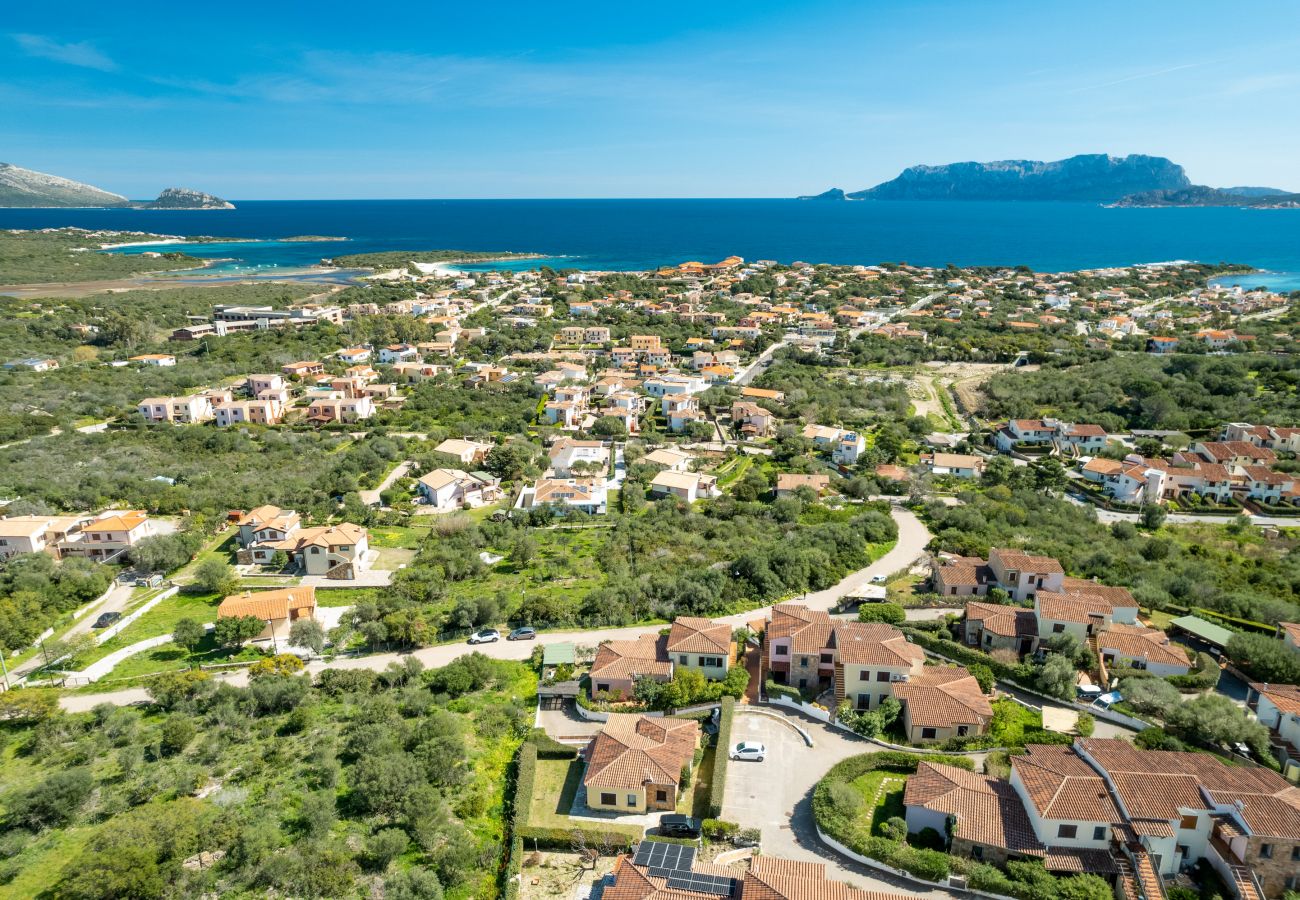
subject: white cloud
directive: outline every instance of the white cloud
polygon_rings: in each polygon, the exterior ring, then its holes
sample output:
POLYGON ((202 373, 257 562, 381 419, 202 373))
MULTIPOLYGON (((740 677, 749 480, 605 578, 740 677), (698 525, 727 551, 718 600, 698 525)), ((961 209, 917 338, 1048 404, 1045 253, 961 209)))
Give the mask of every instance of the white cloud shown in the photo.
POLYGON ((119 68, 115 62, 89 42, 62 43, 42 35, 23 33, 10 35, 29 56, 45 59, 70 65, 94 69, 107 72, 115 71, 119 68))

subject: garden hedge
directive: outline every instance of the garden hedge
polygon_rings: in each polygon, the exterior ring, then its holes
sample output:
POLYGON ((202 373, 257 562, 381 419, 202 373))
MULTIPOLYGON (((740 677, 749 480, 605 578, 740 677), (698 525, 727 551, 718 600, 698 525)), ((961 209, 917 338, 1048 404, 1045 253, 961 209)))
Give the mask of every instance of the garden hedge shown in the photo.
POLYGON ((709 787, 709 816, 715 819, 721 815, 726 781, 735 704, 735 698, 724 697, 721 702, 719 717, 719 727, 715 751, 712 781, 709 787))

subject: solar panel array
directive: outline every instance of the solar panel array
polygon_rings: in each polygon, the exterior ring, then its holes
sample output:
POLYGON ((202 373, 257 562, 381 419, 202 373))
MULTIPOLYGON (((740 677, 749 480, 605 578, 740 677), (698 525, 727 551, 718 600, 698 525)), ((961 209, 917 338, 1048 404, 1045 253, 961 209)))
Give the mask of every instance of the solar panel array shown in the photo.
POLYGON ((695 857, 695 848, 690 846, 654 841, 643 841, 637 846, 633 860, 636 865, 647 867, 651 876, 665 878, 671 875, 682 873, 689 875, 695 857))
POLYGON ((679 871, 667 876, 667 887, 672 888, 710 894, 722 897, 730 897, 734 890, 735 884, 734 879, 728 877, 700 874, 688 871, 679 871))

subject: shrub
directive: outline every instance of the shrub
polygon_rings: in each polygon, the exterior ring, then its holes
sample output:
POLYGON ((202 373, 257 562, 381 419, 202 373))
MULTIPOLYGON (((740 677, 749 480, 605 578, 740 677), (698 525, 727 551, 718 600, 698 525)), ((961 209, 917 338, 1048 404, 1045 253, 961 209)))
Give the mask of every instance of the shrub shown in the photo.
POLYGON ((527 825, 530 817, 534 788, 538 750, 536 744, 526 741, 521 746, 517 756, 513 816, 513 827, 515 834, 521 834, 527 825))
POLYGON ((948 854, 940 851, 916 848, 905 844, 897 844, 887 862, 895 867, 911 873, 919 878, 933 882, 940 882, 947 879, 950 871, 948 854))
POLYGON ((577 748, 555 741, 540 728, 531 730, 527 740, 536 747, 536 755, 538 759, 575 759, 578 754, 577 748))
POLYGON ((803 699, 802 693, 798 689, 785 685, 779 684, 769 679, 765 685, 765 693, 770 697, 784 697, 802 703, 803 699))
POLYGON ((1085 712, 1079 712, 1076 728, 1079 735, 1083 737, 1091 737, 1095 730, 1096 718, 1092 715, 1085 712))
POLYGON ((702 821, 701 826, 703 835, 708 839, 720 841, 729 840, 739 832, 740 826, 736 823, 710 818, 702 821))
POLYGON ((862 603, 858 612, 858 621, 872 623, 902 624, 906 619, 905 611, 901 605, 894 603, 862 603))
POLYGON ((717 736, 712 782, 709 787, 709 814, 715 818, 721 814, 728 766, 735 701, 732 697, 724 697, 721 702, 719 714, 719 728, 717 736))

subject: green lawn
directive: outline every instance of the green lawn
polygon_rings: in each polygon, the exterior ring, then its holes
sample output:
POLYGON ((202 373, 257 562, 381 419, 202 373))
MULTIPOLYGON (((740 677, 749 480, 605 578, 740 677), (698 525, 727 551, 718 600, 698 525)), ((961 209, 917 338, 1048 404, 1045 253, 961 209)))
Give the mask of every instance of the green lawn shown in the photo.
POLYGON ((263 655, 252 647, 234 648, 219 647, 210 632, 191 652, 171 643, 128 657, 116 666, 109 677, 98 682, 101 690, 119 686, 111 683, 165 672, 182 670, 201 665, 209 665, 241 661, 254 661, 263 655))
POLYGON ((677 811, 700 819, 709 818, 710 806, 710 793, 716 756, 716 747, 705 748, 700 764, 694 769, 691 787, 683 796, 677 807, 677 811))
POLYGON ((318 588, 316 592, 317 605, 321 607, 330 607, 353 606, 363 602, 374 602, 378 600, 386 589, 382 588, 318 588))
POLYGON ((377 526, 369 529, 369 545, 375 549, 404 549, 415 550, 430 533, 430 527, 426 525, 417 526, 377 526))
POLYGON ((568 817, 582 779, 583 767, 581 760, 562 760, 538 759, 534 785, 534 795, 530 818, 530 825, 542 827, 567 827, 572 824, 568 817))
POLYGON ((903 802, 907 776, 899 773, 883 771, 872 771, 852 781, 852 786, 862 794, 866 804, 863 815, 870 814, 872 835, 880 835, 885 822, 894 817, 905 817, 905 808, 903 802))
POLYGON ((181 619, 192 618, 201 623, 215 622, 216 613, 221 597, 216 594, 187 593, 184 589, 160 603, 111 639, 78 659, 78 666, 82 667, 120 649, 145 639, 171 633, 181 619))
MULTIPOLYGON (((583 529, 535 529, 530 532, 536 546, 536 552, 526 564, 519 565, 509 559, 504 559, 492 566, 482 576, 448 584, 448 598, 453 601, 466 597, 479 597, 485 592, 503 592, 510 597, 525 595, 543 600, 560 609, 569 608, 588 592, 604 583, 605 577, 600 565, 600 558, 608 537, 608 529, 603 526, 583 529)), ((494 554, 504 554, 505 548, 490 548, 494 554)))

